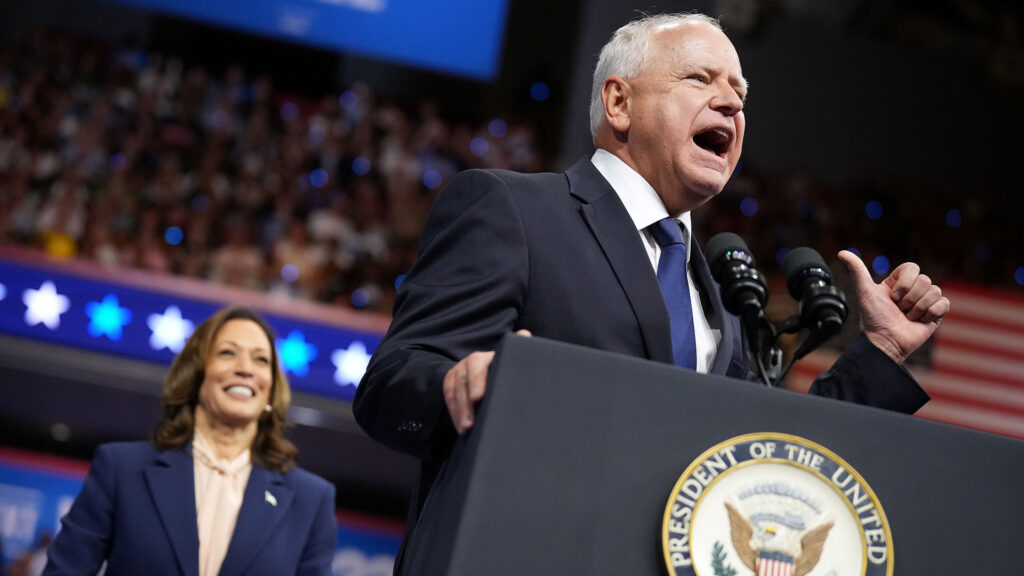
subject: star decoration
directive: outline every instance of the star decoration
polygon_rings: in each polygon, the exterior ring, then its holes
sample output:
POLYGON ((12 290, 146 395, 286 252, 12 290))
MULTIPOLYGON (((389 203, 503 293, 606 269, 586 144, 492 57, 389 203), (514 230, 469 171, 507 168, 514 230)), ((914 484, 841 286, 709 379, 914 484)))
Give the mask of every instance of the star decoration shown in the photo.
POLYGON ((54 283, 50 281, 45 281, 38 290, 28 289, 23 292, 23 301, 26 306, 25 321, 27 325, 32 326, 41 323, 55 331, 60 325, 60 316, 70 308, 70 298, 57 293, 54 283))
POLYGON ((367 351, 365 345, 359 341, 353 341, 346 350, 336 349, 332 355, 332 362, 336 368, 334 379, 339 386, 349 384, 357 386, 366 370, 371 356, 367 351))
POLYGON ((121 307, 117 297, 113 294, 109 294, 100 302, 87 302, 86 307, 86 312, 90 319, 88 330, 92 336, 98 338, 105 335, 112 341, 119 341, 123 335, 123 327, 131 321, 132 314, 129 309, 121 307))
POLYGON ((306 342, 303 334, 299 331, 291 331, 285 340, 278 338, 276 343, 284 370, 298 376, 307 376, 309 369, 309 363, 317 357, 317 347, 306 342))
POLYGON ((152 314, 148 316, 147 323, 152 332, 149 342, 151 347, 158 351, 165 348, 176 354, 181 351, 187 339, 194 330, 194 323, 183 318, 179 309, 173 305, 167 307, 163 314, 152 314))

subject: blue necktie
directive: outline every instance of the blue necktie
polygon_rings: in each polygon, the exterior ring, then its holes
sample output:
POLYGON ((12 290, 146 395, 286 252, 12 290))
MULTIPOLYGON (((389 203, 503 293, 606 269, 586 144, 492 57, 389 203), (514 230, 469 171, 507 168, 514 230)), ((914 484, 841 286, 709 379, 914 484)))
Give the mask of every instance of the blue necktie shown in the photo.
POLYGON ((686 250, 679 222, 672 218, 665 218, 649 227, 661 250, 657 274, 670 319, 671 334, 674 362, 677 366, 696 369, 696 358, 695 337, 690 296, 686 271, 686 250))

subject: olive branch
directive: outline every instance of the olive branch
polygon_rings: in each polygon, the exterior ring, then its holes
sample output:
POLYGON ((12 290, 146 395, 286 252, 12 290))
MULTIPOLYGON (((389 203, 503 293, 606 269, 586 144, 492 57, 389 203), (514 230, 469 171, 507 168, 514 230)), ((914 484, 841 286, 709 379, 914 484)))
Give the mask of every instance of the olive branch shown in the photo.
POLYGON ((726 556, 723 545, 718 541, 716 541, 713 546, 712 553, 712 563, 711 563, 715 576, 736 576, 737 572, 732 566, 726 563, 726 556))

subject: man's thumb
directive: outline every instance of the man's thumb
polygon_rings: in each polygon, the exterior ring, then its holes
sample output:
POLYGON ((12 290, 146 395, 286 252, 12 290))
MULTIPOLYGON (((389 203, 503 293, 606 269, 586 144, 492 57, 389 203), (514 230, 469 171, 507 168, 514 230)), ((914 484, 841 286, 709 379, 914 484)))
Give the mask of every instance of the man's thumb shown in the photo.
POLYGON ((844 263, 852 278, 855 289, 859 292, 869 289, 874 283, 870 273, 864 262, 853 252, 846 250, 841 250, 838 254, 839 259, 844 263))

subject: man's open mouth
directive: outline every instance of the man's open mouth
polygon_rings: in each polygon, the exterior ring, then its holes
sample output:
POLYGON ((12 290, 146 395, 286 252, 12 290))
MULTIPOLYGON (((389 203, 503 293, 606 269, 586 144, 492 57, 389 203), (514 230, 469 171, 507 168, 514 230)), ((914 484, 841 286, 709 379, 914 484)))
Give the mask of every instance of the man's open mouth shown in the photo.
POLYGON ((733 138, 730 132, 722 128, 711 128, 695 135, 693 138, 694 143, 699 147, 709 151, 721 157, 729 150, 733 138))

